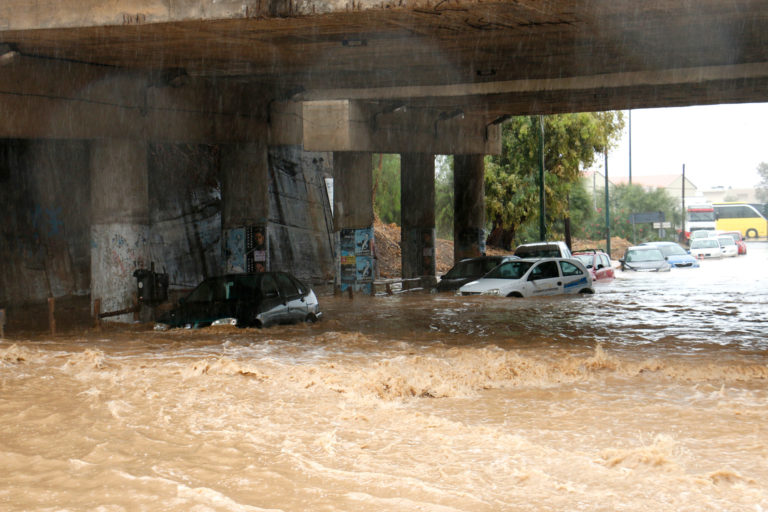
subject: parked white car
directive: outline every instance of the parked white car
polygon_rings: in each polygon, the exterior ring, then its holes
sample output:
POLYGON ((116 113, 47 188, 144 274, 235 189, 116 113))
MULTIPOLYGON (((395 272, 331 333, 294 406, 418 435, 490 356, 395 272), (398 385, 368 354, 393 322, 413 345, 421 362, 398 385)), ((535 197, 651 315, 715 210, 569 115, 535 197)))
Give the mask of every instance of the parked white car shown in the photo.
POLYGON ((699 238, 691 240, 689 250, 692 257, 699 259, 718 258, 722 258, 723 252, 720 244, 717 239, 713 237, 714 238, 699 238))
POLYGON ((736 257, 738 254, 738 247, 735 242, 732 236, 729 235, 725 236, 718 236, 717 240, 721 248, 723 257, 736 257))
POLYGON ((531 297, 547 295, 586 293, 594 293, 591 275, 584 265, 579 260, 564 258, 527 258, 518 260, 511 260, 501 264, 480 279, 468 283, 461 287, 458 293, 462 295, 494 295, 508 297, 531 297))
POLYGON ((550 241, 548 242, 536 242, 519 245, 515 250, 514 255, 520 258, 540 258, 549 257, 572 258, 572 253, 564 241, 550 241))

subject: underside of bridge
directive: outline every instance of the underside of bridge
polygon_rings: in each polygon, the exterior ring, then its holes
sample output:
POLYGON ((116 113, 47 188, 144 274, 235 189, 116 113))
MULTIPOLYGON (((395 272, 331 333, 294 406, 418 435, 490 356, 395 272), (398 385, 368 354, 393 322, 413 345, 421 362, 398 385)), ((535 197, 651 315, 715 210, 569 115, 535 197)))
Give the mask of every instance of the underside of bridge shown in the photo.
MULTIPOLYGON (((15 216, 3 233, 7 253, 40 255, 33 266, 17 264, 27 278, 44 267, 47 294, 93 291, 95 280, 106 295, 124 295, 110 290, 118 263, 109 254, 132 260, 131 269, 157 259, 157 224, 183 217, 188 245, 176 252, 199 252, 195 264, 177 272, 191 282, 214 271, 207 267, 223 264, 226 270, 248 270, 237 262, 238 254, 253 254, 253 247, 233 245, 238 237, 268 230, 273 245, 266 251, 268 267, 294 269, 333 245, 329 272, 338 274, 339 235, 370 227, 370 205, 358 204, 367 194, 339 182, 368 186, 352 176, 370 166, 370 152, 402 152, 414 176, 429 175, 429 154, 466 155, 457 175, 482 178, 482 155, 499 152, 499 124, 511 115, 768 101, 768 1, 764 0, 517 0, 513 1, 243 0, 5 0, 0 7, 0 141, 0 182, 7 215, 15 216), (163 210, 159 192, 180 181, 187 183, 186 195, 163 210), (40 184, 41 178, 83 200, 84 214, 66 213, 75 206, 40 184), (321 199, 327 177, 336 177, 336 197, 321 199), (305 214, 293 219, 286 201, 303 202, 305 214), (206 226, 214 209, 220 213, 221 234, 206 226), (94 248, 109 245, 117 236, 133 251, 94 248), (90 280, 71 270, 90 258, 90 280), (69 276, 65 284, 51 285, 51 272, 69 276), (111 200, 115 185, 128 201, 111 200), (210 175, 223 184, 209 187, 210 175)), ((468 211, 456 240, 469 240, 461 254, 474 252, 482 220, 475 207, 456 205, 468 211)), ((4 277, 5 301, 36 297, 14 272, 4 277)), ((430 214, 416 214, 415 239, 430 233, 430 214)), ((426 260, 407 266, 422 274, 430 272, 426 260)), ((426 255, 430 248, 415 245, 414 254, 426 255)))

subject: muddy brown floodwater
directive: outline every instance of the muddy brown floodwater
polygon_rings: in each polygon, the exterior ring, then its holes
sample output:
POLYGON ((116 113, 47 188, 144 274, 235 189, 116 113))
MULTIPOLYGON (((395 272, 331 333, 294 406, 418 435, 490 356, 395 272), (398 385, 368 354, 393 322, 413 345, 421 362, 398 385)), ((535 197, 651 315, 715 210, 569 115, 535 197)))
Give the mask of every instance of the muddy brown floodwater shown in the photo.
POLYGON ((371 298, 321 297, 326 318, 318 324, 254 330, 216 328, 154 332, 147 325, 51 336, 16 336, 0 341, 0 510, 97 511, 574 511, 768 511, 768 245, 751 242, 748 255, 660 275, 621 273, 615 283, 599 286, 594 296, 532 300, 422 295, 371 298))

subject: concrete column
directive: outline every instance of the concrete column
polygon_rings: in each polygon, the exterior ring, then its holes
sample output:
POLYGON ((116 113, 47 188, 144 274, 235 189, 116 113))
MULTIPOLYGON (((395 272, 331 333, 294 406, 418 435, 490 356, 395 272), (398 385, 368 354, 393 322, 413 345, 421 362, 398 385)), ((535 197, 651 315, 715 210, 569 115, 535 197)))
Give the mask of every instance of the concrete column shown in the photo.
POLYGON ((425 153, 406 153, 401 155, 401 246, 402 278, 424 277, 422 286, 431 286, 435 284, 435 194, 434 171, 434 155, 425 153))
POLYGON ((372 282, 375 276, 375 256, 373 222, 374 218, 372 196, 372 155, 366 152, 334 152, 333 157, 334 181, 334 230, 339 238, 338 260, 339 264, 339 279, 342 291, 349 288, 366 293, 372 293, 372 282))
POLYGON ((265 141, 246 144, 223 146, 221 155, 222 181, 222 233, 225 273, 261 272, 269 269, 267 228, 269 215, 268 174, 268 149, 265 141))
POLYGON ((346 228, 371 228, 374 220, 372 197, 372 154, 365 152, 333 152, 334 189, 334 230, 339 231, 346 228))
MULTIPOLYGON (((147 146, 145 142, 128 140, 106 140, 92 143, 90 165, 91 187, 91 300, 100 299, 102 313, 113 312, 131 308, 134 304, 138 284, 132 273, 137 269, 150 267, 148 178, 147 173, 147 146)), ((127 322, 133 320, 133 314, 124 314, 106 318, 110 320, 127 322)))
POLYGON ((454 216, 454 260, 458 261, 464 258, 480 256, 485 252, 484 224, 485 220, 484 203, 484 155, 454 155, 454 195, 455 199, 454 216))

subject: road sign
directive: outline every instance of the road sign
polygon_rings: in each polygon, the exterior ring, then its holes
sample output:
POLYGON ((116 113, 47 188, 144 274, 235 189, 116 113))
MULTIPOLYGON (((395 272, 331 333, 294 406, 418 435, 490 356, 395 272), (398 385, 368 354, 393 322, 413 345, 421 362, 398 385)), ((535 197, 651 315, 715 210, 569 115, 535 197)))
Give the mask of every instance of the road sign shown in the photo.
POLYGON ((652 223, 657 222, 661 222, 665 221, 665 216, 664 212, 658 211, 660 212, 653 212, 635 213, 630 215, 630 221, 635 224, 652 223))

